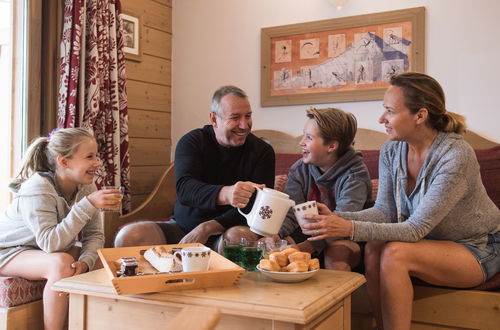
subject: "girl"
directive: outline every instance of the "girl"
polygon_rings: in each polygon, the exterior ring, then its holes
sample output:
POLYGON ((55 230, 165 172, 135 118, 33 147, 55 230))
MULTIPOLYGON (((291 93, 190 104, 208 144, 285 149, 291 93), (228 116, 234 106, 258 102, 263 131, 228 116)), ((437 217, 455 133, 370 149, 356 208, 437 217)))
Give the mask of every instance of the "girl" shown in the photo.
POLYGON ((381 149, 379 163, 380 183, 375 207, 363 211, 331 213, 326 206, 321 205, 320 215, 306 216, 311 220, 319 220, 302 226, 304 231, 315 236, 310 240, 340 237, 348 237, 356 241, 368 241, 365 251, 365 263, 367 288, 379 329, 410 329, 413 295, 411 275, 434 285, 462 288, 473 287, 489 279, 500 270, 500 211, 488 196, 482 183, 478 163, 473 150, 462 136, 465 130, 464 117, 446 110, 444 93, 439 83, 428 75, 412 72, 392 76, 384 98, 384 110, 379 122, 385 126, 389 140, 381 149))
POLYGON ((119 201, 106 198, 118 193, 117 189, 97 191, 93 183, 94 175, 101 164, 97 156, 97 144, 93 136, 89 131, 79 128, 69 128, 56 131, 48 137, 38 137, 28 149, 19 173, 9 186, 15 193, 11 203, 0 218, 0 276, 17 276, 32 280, 46 279, 47 283, 43 292, 44 322, 45 329, 60 329, 64 326, 68 305, 68 297, 51 290, 53 283, 61 279, 82 273, 92 269, 97 258, 97 249, 102 248, 104 243, 102 224, 99 208, 114 208, 119 201), (81 242, 76 242, 80 232, 83 236, 81 242))

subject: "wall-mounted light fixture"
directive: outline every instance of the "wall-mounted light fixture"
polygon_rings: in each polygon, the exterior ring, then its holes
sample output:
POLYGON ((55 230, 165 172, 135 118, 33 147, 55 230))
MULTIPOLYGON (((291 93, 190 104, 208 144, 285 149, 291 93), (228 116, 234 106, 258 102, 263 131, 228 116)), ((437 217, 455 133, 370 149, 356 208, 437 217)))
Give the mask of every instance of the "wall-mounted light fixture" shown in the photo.
POLYGON ((335 6, 336 6, 337 10, 339 10, 343 7, 342 6, 346 4, 349 0, 328 0, 329 2, 335 6))

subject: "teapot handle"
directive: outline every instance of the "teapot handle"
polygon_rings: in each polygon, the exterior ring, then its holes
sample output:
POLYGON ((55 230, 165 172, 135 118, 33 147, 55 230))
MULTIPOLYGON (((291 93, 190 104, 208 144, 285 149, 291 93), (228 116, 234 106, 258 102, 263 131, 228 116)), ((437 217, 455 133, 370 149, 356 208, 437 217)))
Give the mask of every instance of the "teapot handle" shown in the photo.
MULTIPOLYGON (((252 210, 248 212, 250 213, 248 213, 246 214, 242 212, 240 208, 237 208, 238 212, 246 218, 248 219, 247 217, 252 213, 253 207, 252 210)), ((264 190, 256 185, 253 186, 256 188, 257 192, 257 194, 258 194, 264 190)), ((257 197, 256 200, 257 202, 257 197)))
POLYGON ((251 211, 247 214, 243 213, 240 208, 237 208, 238 212, 246 218, 251 212, 251 211))

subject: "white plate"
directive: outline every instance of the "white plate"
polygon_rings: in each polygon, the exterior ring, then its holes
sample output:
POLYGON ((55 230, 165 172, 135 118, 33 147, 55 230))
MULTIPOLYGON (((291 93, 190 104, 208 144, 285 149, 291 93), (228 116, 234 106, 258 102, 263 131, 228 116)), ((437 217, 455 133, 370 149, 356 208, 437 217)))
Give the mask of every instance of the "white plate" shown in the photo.
POLYGON ((318 270, 309 271, 305 272, 279 272, 269 271, 261 269, 259 265, 257 265, 257 269, 265 276, 269 278, 274 281, 281 282, 300 282, 310 278, 316 274, 318 270))

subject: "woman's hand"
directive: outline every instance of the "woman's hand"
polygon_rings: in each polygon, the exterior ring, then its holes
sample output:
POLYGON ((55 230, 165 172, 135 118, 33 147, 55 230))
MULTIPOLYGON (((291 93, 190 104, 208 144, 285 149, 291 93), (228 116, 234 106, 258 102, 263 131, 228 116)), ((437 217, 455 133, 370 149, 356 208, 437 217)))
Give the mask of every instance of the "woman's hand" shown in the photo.
POLYGON ((329 215, 334 213, 325 205, 325 204, 317 202, 318 211, 320 215, 329 215))
POLYGON ((346 220, 338 216, 334 213, 330 213, 330 215, 318 215, 308 214, 303 216, 303 219, 310 221, 301 225, 302 230, 304 234, 313 236, 307 239, 311 241, 320 240, 328 238, 350 237, 351 235, 352 226, 351 221, 346 220))

